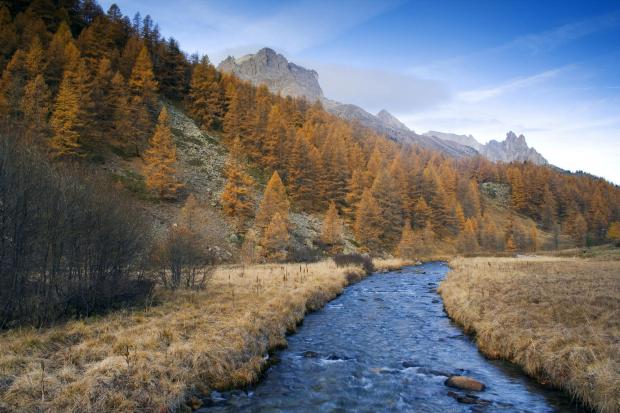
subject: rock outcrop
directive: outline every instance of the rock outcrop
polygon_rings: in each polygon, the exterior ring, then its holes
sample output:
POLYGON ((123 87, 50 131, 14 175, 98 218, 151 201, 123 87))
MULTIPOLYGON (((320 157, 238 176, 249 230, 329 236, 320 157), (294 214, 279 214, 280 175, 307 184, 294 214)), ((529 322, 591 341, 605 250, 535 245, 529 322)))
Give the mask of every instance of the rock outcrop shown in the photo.
POLYGON ((323 93, 318 82, 318 73, 313 70, 309 70, 290 62, 282 55, 269 48, 263 48, 255 54, 249 54, 237 59, 231 56, 222 61, 218 66, 219 71, 232 73, 242 79, 257 84, 264 84, 274 93, 296 97, 304 97, 311 101, 323 99, 323 93))
POLYGON ((493 161, 511 162, 515 161, 520 162, 530 162, 535 164, 544 165, 548 163, 544 157, 533 148, 528 147, 524 135, 518 135, 511 131, 507 133, 505 140, 500 142, 496 140, 492 140, 483 146, 480 153, 487 158, 493 161))
POLYGON ((483 146, 471 135, 461 135, 450 133, 441 132, 435 131, 429 131, 423 134, 426 136, 433 136, 441 139, 445 141, 450 141, 473 148, 480 152, 483 146))

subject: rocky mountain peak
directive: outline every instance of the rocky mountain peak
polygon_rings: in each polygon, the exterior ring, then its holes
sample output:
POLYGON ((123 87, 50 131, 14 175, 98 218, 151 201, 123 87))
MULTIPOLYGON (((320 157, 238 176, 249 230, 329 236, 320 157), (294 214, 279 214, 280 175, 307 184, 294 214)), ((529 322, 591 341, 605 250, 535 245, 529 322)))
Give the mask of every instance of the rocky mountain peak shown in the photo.
POLYGON ((492 140, 485 145, 479 150, 482 155, 494 161, 511 162, 515 161, 520 162, 530 162, 543 165, 548 163, 544 157, 533 148, 529 147, 523 134, 517 136, 513 131, 509 131, 506 135, 505 140, 500 142, 496 140, 492 140))
POLYGON ((313 70, 309 70, 290 62, 282 55, 270 48, 264 47, 254 54, 250 54, 237 58, 230 56, 224 60, 218 65, 218 69, 224 72, 232 73, 242 79, 257 84, 265 84, 272 92, 295 97, 304 97, 311 101, 322 100, 323 93, 318 82, 318 73, 313 70))
POLYGON ((387 125, 393 128, 398 130, 409 131, 410 129, 397 118, 390 113, 387 110, 383 109, 377 113, 376 117, 387 125))

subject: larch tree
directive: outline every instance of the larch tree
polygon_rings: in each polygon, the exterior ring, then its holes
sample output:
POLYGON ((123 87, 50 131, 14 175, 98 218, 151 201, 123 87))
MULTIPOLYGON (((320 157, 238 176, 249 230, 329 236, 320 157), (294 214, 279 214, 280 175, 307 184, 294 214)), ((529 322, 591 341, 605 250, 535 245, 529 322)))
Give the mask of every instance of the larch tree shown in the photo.
POLYGON ((568 233, 571 237, 577 246, 581 247, 585 245, 587 240, 588 233, 588 227, 587 222, 581 213, 575 211, 569 216, 568 223, 568 233))
POLYGON ((221 129, 222 125, 222 118, 224 114, 224 92, 218 78, 218 74, 215 68, 210 62, 207 56, 203 56, 200 62, 193 70, 190 84, 189 103, 189 112, 200 124, 206 130, 217 129, 221 129))
POLYGON ((411 227, 411 222, 408 220, 406 220, 403 226, 400 240, 395 251, 397 256, 401 258, 407 258, 411 259, 415 257, 416 253, 417 241, 416 236, 414 232, 411 227))
POLYGON ((384 221, 381 215, 382 213, 378 203, 374 198, 370 190, 366 189, 363 193, 356 209, 356 216, 354 226, 354 234, 358 242, 367 250, 376 250, 380 245, 380 237, 383 231, 382 225, 384 221))
POLYGON ((129 88, 133 96, 137 98, 139 102, 145 104, 150 113, 155 113, 157 108, 157 95, 158 85, 153 72, 153 66, 149 52, 146 46, 143 46, 137 57, 128 81, 129 88))
POLYGON ((243 232, 247 224, 253 213, 254 207, 254 199, 252 193, 252 188, 254 185, 254 181, 241 167, 238 163, 230 159, 225 168, 225 173, 227 180, 221 198, 224 213, 234 220, 237 232, 243 232))
POLYGON ((76 85, 75 76, 73 72, 67 70, 60 86, 60 89, 55 102, 52 116, 50 120, 50 125, 53 131, 53 138, 49 141, 50 155, 53 159, 75 159, 84 156, 80 142, 80 136, 79 132, 80 122, 80 97, 76 85))
POLYGON ((382 228, 383 228, 382 237, 385 242, 393 247, 398 240, 403 223, 403 216, 401 199, 399 197, 397 181, 390 175, 388 171, 380 170, 375 177, 371 190, 372 195, 378 204, 381 210, 382 228))
POLYGON ((169 116, 165 106, 160 113, 155 131, 149 142, 149 146, 144 155, 146 183, 148 189, 155 193, 161 199, 172 200, 176 199, 178 190, 182 185, 176 180, 176 165, 177 159, 176 150, 169 124, 169 116))
POLYGON ((475 222, 474 224, 473 218, 468 218, 464 225, 463 231, 459 235, 457 239, 457 246, 460 253, 470 254, 476 252, 479 248, 475 227, 475 222))
POLYGON ((342 221, 339 215, 335 202, 331 201, 329 205, 328 209, 324 216, 320 238, 321 242, 327 246, 330 251, 335 252, 338 250, 342 243, 343 227, 342 221))
POLYGON ((289 236, 287 220, 278 212, 276 212, 271 219, 269 224, 265 230, 261 241, 261 245, 263 249, 263 255, 270 260, 280 261, 286 258, 289 236))
POLYGON ((425 227, 426 223, 430 220, 432 215, 432 211, 423 197, 420 197, 414 207, 412 223, 414 229, 421 229, 425 227))
POLYGON ((279 213, 281 218, 287 222, 289 213, 290 205, 285 187, 279 175, 276 170, 272 175, 265 189, 264 194, 257 211, 254 225, 258 233, 262 234, 273 218, 276 213, 279 213))
POLYGON ((48 134, 48 118, 51 108, 51 94, 42 75, 40 74, 26 84, 21 104, 21 110, 23 114, 23 118, 25 127, 24 133, 26 138, 31 141, 36 141, 41 143, 48 134))

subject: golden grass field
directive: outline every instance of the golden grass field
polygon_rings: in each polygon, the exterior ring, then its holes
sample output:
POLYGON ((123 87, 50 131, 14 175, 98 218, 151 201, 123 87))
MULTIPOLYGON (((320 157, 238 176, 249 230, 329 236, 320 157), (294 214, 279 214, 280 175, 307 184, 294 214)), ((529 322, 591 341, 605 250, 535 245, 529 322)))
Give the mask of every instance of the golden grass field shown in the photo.
POLYGON ((446 310, 451 318, 475 335, 480 351, 492 358, 504 358, 521 366, 525 372, 541 381, 564 389, 598 412, 607 413, 620 412, 620 261, 603 257, 598 259, 586 259, 563 257, 484 258, 456 258, 449 263, 453 269, 439 287, 446 310))
MULTIPOLYGON (((331 261, 313 264, 259 265, 248 267, 222 267, 217 270, 204 291, 157 291, 159 304, 143 309, 111 313, 105 316, 70 322, 43 330, 28 328, 11 330, 0 335, 0 411, 13 412, 57 411, 88 412, 170 411, 183 404, 192 393, 245 385, 256 381, 268 362, 266 355, 269 351, 286 345, 286 333, 294 330, 307 311, 316 310, 341 293, 345 286, 367 275, 358 267, 337 268, 331 261)), ((400 260, 379 260, 374 262, 378 270, 397 269, 408 263, 400 260)))

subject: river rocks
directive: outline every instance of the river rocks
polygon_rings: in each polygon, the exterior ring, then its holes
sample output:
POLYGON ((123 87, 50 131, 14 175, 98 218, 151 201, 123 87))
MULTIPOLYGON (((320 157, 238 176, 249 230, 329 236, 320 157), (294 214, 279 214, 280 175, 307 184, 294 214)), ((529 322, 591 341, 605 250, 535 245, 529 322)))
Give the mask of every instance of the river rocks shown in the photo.
POLYGON ((302 355, 305 358, 318 358, 319 356, 320 355, 316 352, 308 350, 303 352, 302 355))
POLYGON ((420 365, 415 362, 411 361, 405 361, 401 363, 404 368, 414 368, 419 366, 420 365))
POLYGON ((443 383, 447 386, 464 390, 475 391, 483 391, 486 386, 482 383, 472 378, 465 376, 451 376, 443 383))
POLYGON ((448 396, 452 397, 460 403, 467 404, 488 405, 492 403, 488 400, 482 399, 477 396, 468 394, 462 395, 455 392, 449 391, 448 396))
POLYGON ((448 377, 452 376, 452 374, 447 372, 430 368, 423 367, 419 367, 421 368, 418 368, 417 373, 434 376, 439 376, 448 377))

